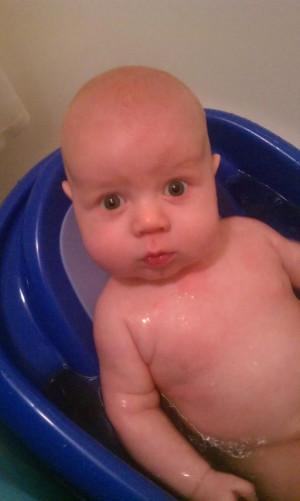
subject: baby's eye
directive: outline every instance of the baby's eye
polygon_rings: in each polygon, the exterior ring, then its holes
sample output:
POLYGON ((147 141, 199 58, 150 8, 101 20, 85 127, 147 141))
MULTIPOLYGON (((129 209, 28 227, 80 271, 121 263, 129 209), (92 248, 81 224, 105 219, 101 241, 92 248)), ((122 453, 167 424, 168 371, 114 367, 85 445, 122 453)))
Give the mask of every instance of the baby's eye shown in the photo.
POLYGON ((101 201, 100 206, 108 210, 114 210, 120 207, 124 203, 124 199, 118 195, 114 194, 112 194, 105 196, 101 201))
POLYGON ((183 195, 187 188, 187 183, 186 183, 183 181, 179 181, 175 180, 168 184, 165 191, 165 194, 170 195, 174 197, 177 197, 183 195))

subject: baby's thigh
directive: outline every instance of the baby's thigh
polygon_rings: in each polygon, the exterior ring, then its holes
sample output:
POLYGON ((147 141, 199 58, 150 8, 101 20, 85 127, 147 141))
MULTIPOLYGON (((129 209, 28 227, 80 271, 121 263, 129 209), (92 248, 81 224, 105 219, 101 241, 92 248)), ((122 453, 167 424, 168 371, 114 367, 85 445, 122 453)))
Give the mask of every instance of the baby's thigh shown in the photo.
POLYGON ((300 484, 299 480, 300 470, 300 438, 274 445, 264 446, 258 447, 249 457, 242 459, 230 459, 227 463, 231 470, 240 476, 248 479, 254 483, 260 501, 300 501, 300 484))

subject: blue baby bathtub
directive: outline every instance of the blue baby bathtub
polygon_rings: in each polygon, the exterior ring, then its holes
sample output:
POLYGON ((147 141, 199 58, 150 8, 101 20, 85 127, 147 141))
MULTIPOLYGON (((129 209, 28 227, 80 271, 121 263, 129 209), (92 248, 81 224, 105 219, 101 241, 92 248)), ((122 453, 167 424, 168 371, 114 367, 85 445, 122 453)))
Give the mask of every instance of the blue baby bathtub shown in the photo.
MULTIPOLYGON (((62 158, 59 150, 51 154, 30 171, 17 185, 5 201, 0 211, 0 281, 0 419, 41 459, 82 497, 97 500, 174 500, 173 495, 149 479, 124 451, 105 415, 101 399, 98 365, 92 338, 92 314, 96 298, 105 284, 107 276, 90 261, 83 248, 70 204, 60 188, 64 177, 62 158)), ((300 240, 300 151, 268 131, 240 117, 216 110, 206 110, 209 133, 213 151, 221 153, 222 159, 217 178, 220 215, 224 217, 232 214, 247 215, 263 220, 288 237, 300 240)))

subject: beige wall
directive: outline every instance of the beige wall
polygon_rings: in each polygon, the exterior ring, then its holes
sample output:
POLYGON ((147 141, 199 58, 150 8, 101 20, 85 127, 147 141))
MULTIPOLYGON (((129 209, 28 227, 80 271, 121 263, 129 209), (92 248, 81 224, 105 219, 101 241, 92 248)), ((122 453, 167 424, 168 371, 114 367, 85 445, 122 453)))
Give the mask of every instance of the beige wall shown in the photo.
POLYGON ((205 106, 233 112, 251 119, 270 129, 300 148, 299 126, 300 122, 299 88, 300 76, 300 0, 0 0, 0 66, 10 80, 31 115, 31 124, 16 137, 11 139, 0 153, 0 200, 24 173, 44 156, 59 146, 60 123, 66 106, 78 88, 90 77, 113 66, 128 64, 143 64, 164 68, 184 80, 199 96, 205 106))

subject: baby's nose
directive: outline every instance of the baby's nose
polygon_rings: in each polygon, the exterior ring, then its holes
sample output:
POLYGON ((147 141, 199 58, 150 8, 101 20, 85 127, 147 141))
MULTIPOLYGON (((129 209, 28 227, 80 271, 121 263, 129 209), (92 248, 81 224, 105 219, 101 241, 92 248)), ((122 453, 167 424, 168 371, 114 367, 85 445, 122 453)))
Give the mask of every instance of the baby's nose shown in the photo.
POLYGON ((162 209, 161 207, 153 205, 148 205, 144 204, 143 206, 138 208, 133 221, 132 227, 133 233, 137 236, 142 236, 146 234, 158 232, 164 232, 169 231, 170 227, 170 221, 166 213, 162 209))

